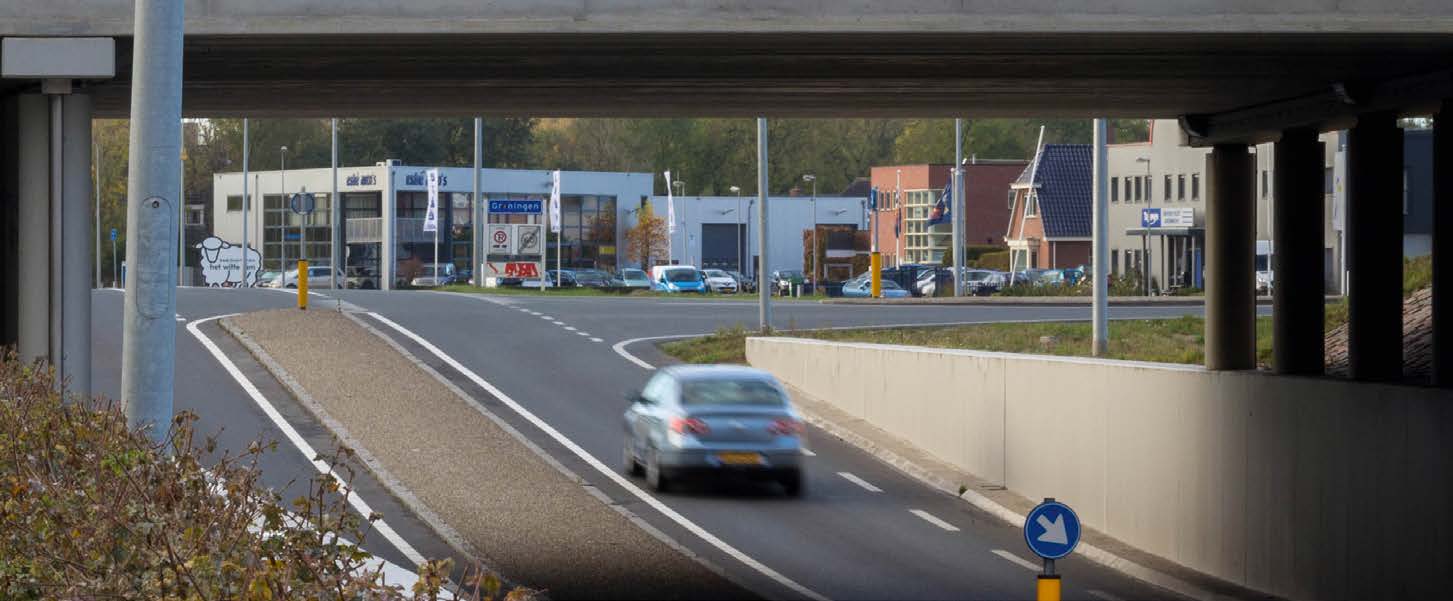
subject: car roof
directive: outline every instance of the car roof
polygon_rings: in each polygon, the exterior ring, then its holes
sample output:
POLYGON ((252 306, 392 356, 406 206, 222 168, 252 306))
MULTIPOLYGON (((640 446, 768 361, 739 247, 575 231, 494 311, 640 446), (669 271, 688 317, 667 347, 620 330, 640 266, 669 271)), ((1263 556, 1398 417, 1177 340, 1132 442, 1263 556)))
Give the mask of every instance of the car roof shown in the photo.
POLYGON ((723 379, 775 381, 775 377, 763 370, 739 365, 717 364, 713 365, 679 365, 662 368, 662 372, 681 381, 694 380, 718 380, 723 379))

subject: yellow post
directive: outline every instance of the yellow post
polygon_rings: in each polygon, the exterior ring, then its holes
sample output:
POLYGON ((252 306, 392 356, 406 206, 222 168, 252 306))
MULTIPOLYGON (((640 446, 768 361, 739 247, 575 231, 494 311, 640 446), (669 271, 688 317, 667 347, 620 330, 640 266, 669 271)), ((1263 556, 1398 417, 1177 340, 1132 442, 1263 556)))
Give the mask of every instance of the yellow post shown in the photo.
POLYGON ((1061 583, 1059 575, 1048 575, 1040 574, 1037 580, 1037 601, 1061 601, 1061 583))
POLYGON ((882 294, 881 274, 882 264, 881 252, 871 252, 870 265, 871 297, 875 298, 881 298, 882 294))
POLYGON ((300 310, 307 310, 307 305, 308 291, 307 260, 298 260, 298 269, 297 286, 298 306, 300 310))

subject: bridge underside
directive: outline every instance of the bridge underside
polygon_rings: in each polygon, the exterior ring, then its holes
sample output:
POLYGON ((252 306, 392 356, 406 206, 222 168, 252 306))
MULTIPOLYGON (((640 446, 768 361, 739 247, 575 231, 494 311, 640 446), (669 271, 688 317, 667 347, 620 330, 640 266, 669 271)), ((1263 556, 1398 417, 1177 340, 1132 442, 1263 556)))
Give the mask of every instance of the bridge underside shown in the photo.
MULTIPOLYGON (((1358 86, 1394 78, 1453 69, 1453 34, 1414 34, 978 33, 716 33, 344 35, 190 35, 186 41, 184 109, 188 116, 318 116, 519 115, 542 116, 963 116, 1156 117, 1217 113, 1330 91, 1334 85, 1358 86)), ((128 112, 131 39, 118 38, 118 78, 91 88, 98 117, 124 117, 128 112)))

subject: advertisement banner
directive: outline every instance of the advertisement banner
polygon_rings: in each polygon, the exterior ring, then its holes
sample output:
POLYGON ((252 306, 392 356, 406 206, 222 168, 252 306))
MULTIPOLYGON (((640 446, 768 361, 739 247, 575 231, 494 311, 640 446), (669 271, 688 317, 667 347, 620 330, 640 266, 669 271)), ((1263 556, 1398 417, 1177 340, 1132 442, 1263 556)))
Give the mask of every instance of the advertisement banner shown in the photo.
POLYGON ((439 171, 436 169, 431 169, 427 171, 427 188, 428 202, 423 229, 424 232, 437 232, 438 224, 438 204, 439 182, 439 171))
POLYGON ((558 234, 561 232, 560 184, 560 170, 555 170, 552 175, 552 188, 550 200, 550 226, 552 232, 558 234))

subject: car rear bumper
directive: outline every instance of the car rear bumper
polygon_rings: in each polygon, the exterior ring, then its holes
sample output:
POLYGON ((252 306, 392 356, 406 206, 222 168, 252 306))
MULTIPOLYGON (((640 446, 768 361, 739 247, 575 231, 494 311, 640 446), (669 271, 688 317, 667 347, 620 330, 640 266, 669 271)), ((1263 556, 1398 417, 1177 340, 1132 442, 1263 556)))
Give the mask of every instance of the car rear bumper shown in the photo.
POLYGON ((802 454, 798 448, 749 451, 733 449, 713 449, 663 450, 658 455, 659 466, 673 473, 692 472, 738 472, 771 474, 801 470, 802 454), (722 454, 749 453, 757 455, 760 460, 754 464, 731 463, 723 460, 722 454))

